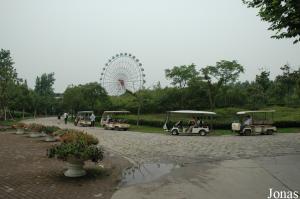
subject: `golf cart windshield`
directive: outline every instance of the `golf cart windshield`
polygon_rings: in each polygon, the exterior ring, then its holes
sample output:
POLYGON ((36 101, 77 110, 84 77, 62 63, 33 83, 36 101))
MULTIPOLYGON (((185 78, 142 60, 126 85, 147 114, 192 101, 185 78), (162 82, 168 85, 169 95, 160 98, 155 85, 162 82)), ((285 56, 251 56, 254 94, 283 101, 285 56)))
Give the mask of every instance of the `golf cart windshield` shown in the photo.
POLYGON ((93 111, 79 111, 77 114, 77 118, 83 120, 90 120, 90 117, 93 113, 93 111))

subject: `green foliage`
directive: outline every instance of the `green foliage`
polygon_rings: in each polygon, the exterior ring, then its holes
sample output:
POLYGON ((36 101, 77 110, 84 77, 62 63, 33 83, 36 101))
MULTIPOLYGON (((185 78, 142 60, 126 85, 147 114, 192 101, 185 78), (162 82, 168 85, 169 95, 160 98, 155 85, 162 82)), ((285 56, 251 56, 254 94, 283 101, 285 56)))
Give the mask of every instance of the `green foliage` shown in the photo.
POLYGON ((34 123, 32 123, 28 125, 27 128, 29 131, 36 132, 43 132, 45 130, 45 126, 40 124, 34 123))
POLYGON ((53 135, 53 133, 59 130, 60 128, 56 126, 46 126, 44 129, 44 131, 46 134, 53 135))
MULTIPOLYGON (((214 110, 216 102, 216 98, 219 93, 220 88, 225 85, 236 82, 240 74, 244 72, 244 70, 243 66, 237 63, 238 62, 234 60, 232 61, 222 60, 218 62, 217 62, 215 66, 207 66, 201 69, 202 75, 203 73, 203 78, 206 82, 207 86, 207 91, 210 104, 210 110, 214 110)), ((227 87, 223 87, 224 90, 227 87)))
POLYGON ((186 87, 189 81, 194 78, 198 75, 198 72, 196 71, 195 64, 192 64, 187 66, 185 65, 179 66, 175 66, 171 69, 167 69, 165 70, 165 74, 167 78, 172 80, 171 84, 176 86, 176 84, 179 88, 183 88, 186 87))
POLYGON ((86 84, 82 85, 74 86, 69 86, 65 91, 63 97, 63 105, 67 111, 71 111, 71 112, 75 113, 81 110, 94 110, 96 114, 102 112, 110 106, 110 101, 105 90, 103 88, 99 83, 94 82, 86 84))
POLYGON ((36 82, 34 92, 36 92, 32 95, 34 103, 35 111, 44 112, 45 115, 47 115, 47 113, 52 111, 52 107, 55 101, 54 96, 53 86, 55 81, 54 74, 54 73, 47 74, 45 73, 39 77, 39 75, 36 79, 36 82))
POLYGON ((79 140, 85 144, 88 145, 97 145, 99 141, 98 140, 98 139, 93 136, 88 134, 81 131, 76 130, 72 129, 68 129, 66 133, 64 133, 61 137, 61 141, 64 143, 69 143, 78 142, 78 140, 79 140))
POLYGON ((259 8, 259 15, 263 21, 266 21, 270 23, 269 30, 276 31, 275 35, 272 36, 272 38, 280 39, 285 38, 295 38, 294 43, 300 42, 300 4, 299 0, 243 0, 244 3, 248 5, 248 7, 259 8))
POLYGON ((101 147, 97 146, 98 140, 92 136, 89 135, 82 132, 72 131, 70 131, 62 136, 62 143, 58 145, 55 145, 48 149, 47 153, 49 158, 53 158, 53 157, 66 161, 66 160, 75 159, 84 160, 82 161, 90 160, 94 162, 98 162, 102 160, 103 158, 103 150, 101 147))
POLYGON ((9 101, 9 97, 11 90, 11 89, 15 83, 16 83, 20 80, 17 77, 17 73, 15 68, 13 66, 14 63, 11 57, 10 52, 11 51, 7 50, 1 49, 0 54, 0 107, 3 111, 7 111, 3 109, 5 109, 7 108, 9 101))
POLYGON ((27 126, 25 123, 19 122, 15 125, 15 128, 26 128, 27 126))

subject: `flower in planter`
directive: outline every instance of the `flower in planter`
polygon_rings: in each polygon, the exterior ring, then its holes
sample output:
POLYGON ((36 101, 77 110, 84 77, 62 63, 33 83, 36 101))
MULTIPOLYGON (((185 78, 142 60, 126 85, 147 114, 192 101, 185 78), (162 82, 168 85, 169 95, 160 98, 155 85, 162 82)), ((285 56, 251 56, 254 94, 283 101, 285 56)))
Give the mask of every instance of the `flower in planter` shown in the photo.
POLYGON ((19 122, 19 124, 18 122, 15 126, 14 124, 14 128, 18 129, 22 129, 20 128, 25 129, 27 125, 24 123, 19 122))
POLYGON ((44 131, 45 131, 45 126, 44 126, 40 124, 33 123, 29 125, 29 131, 33 132, 31 133, 30 133, 29 137, 34 138, 45 137, 46 135, 44 131))
POLYGON ((40 124, 33 123, 29 124, 29 128, 28 126, 29 130, 30 130, 34 132, 39 132, 40 133, 44 131, 45 130, 45 126, 44 126, 40 124))
POLYGON ((98 142, 98 139, 94 137, 83 132, 78 131, 74 130, 68 130, 68 132, 61 136, 61 143, 57 145, 54 145, 46 151, 49 158, 56 158, 68 162, 68 170, 64 174, 69 177, 77 177, 82 176, 86 174, 85 170, 83 169, 84 161, 90 160, 94 162, 100 162, 103 158, 103 149, 99 146, 97 146, 98 142))
POLYGON ((18 130, 17 131, 16 134, 20 135, 25 133, 25 131, 24 131, 27 125, 24 123, 17 123, 14 128, 18 130))
POLYGON ((48 135, 54 135, 54 132, 58 131, 59 129, 60 131, 60 128, 56 126, 47 126, 44 128, 44 132, 48 135))
POLYGON ((44 131, 46 135, 46 136, 44 141, 48 142, 52 142, 57 141, 57 139, 54 134, 56 131, 60 130, 60 128, 56 126, 46 126, 44 129, 44 131))

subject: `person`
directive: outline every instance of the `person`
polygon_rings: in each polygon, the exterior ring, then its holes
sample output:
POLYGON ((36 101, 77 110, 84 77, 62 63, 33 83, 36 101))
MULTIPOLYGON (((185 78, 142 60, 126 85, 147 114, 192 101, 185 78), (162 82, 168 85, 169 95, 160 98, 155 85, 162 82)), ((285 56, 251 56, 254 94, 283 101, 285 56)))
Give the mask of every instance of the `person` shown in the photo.
POLYGON ((91 126, 94 127, 95 125, 95 118, 96 118, 93 112, 90 117, 91 122, 91 126))
POLYGON ((203 119, 201 118, 200 120, 200 117, 197 117, 197 119, 196 126, 199 127, 203 127, 204 123, 203 119))
POLYGON ((194 126, 195 128, 196 123, 196 119, 193 115, 193 119, 189 121, 189 126, 186 132, 189 133, 191 133, 193 128, 194 126))
POLYGON ((248 115, 247 117, 246 115, 246 120, 244 122, 245 127, 247 125, 251 125, 252 123, 252 119, 250 115, 248 115))
POLYGON ((247 126, 251 125, 252 123, 252 119, 250 115, 247 115, 246 118, 243 123, 241 127, 241 131, 243 131, 243 129, 247 126))
POLYGON ((63 116, 65 124, 67 124, 68 116, 69 115, 65 112, 63 116))

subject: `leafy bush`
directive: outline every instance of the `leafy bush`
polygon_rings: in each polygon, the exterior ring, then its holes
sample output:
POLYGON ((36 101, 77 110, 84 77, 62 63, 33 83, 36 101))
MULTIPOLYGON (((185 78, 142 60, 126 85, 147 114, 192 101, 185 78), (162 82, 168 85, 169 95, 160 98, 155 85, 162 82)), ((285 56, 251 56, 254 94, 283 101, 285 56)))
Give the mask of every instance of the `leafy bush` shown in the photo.
POLYGON ((73 130, 68 130, 66 133, 61 136, 61 142, 66 143, 71 143, 78 142, 78 141, 82 142, 87 145, 97 145, 98 143, 98 139, 93 136, 88 134, 81 131, 73 130))
POLYGON ((71 130, 68 129, 59 129, 54 132, 53 133, 54 136, 61 136, 68 132, 69 131, 71 130))
POLYGON ((56 126, 46 126, 44 129, 45 133, 49 135, 51 135, 55 132, 59 130, 60 128, 56 126))
POLYGON ((47 154, 49 158, 55 158, 60 159, 64 161, 71 159, 75 159, 84 160, 82 161, 90 160, 94 162, 98 162, 102 160, 103 158, 103 149, 100 147, 95 145, 98 143, 98 139, 92 136, 82 132, 80 132, 73 130, 69 130, 69 132, 65 133, 62 137, 62 143, 58 145, 55 145, 48 149, 47 154))
POLYGON ((24 123, 19 122, 19 124, 18 122, 15 126, 14 124, 14 128, 25 128, 28 126, 24 123))
POLYGON ((34 132, 41 132, 45 130, 45 126, 41 125, 42 124, 31 123, 30 125, 29 123, 28 130, 30 130, 34 132))

